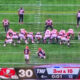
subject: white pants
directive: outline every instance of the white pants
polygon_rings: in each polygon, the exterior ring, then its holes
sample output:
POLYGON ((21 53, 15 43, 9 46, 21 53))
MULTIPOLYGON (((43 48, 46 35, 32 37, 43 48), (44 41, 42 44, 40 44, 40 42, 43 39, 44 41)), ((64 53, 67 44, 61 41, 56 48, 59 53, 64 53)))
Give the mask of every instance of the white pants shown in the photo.
POLYGON ((29 55, 24 55, 25 59, 29 60, 29 55))

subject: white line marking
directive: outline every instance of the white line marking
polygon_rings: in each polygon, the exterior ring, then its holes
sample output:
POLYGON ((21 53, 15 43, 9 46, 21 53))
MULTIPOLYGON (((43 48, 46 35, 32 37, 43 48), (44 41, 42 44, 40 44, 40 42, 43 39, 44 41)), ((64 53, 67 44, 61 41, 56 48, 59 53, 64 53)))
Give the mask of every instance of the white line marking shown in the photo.
MULTIPOLYGON (((54 24, 72 24, 72 25, 77 23, 73 22, 54 22, 54 24)), ((24 24, 45 24, 45 22, 24 22, 24 24)), ((18 24, 18 22, 10 22, 10 24, 18 24)), ((1 21, 0 23, 2 23, 1 21)), ((20 24, 19 23, 19 25, 20 25, 20 24)))
POLYGON ((75 6, 76 7, 80 6, 80 4, 0 4, 2 6, 7 6, 5 5, 12 6, 31 6, 29 7, 34 6, 40 6, 51 7, 49 6, 53 7, 51 6, 55 7, 53 6, 62 7, 62 6, 66 7, 70 6, 71 7, 75 6))
POLYGON ((11 63, 0 63, 1 64, 27 64, 23 62, 24 63, 19 63, 15 62, 17 63, 13 62, 15 63, 9 62, 11 63))
MULTIPOLYGON (((76 15, 76 13, 59 13, 61 14, 55 13, 39 13, 38 14, 39 14, 42 15, 59 15, 57 16, 62 15, 67 15, 65 16, 69 15, 67 16, 76 15)), ((0 13, 0 14, 4 15, 8 14, 9 15, 13 15, 13 14, 17 15, 17 13, 0 13)), ((37 13, 28 13, 23 14, 26 15, 37 15, 37 14, 37 13)))

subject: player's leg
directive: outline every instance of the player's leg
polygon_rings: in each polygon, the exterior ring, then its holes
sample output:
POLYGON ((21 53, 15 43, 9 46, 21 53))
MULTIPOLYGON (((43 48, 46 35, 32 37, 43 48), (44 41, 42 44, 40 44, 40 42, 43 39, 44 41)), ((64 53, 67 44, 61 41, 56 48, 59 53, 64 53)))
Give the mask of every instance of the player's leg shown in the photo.
POLYGON ((25 60, 28 65, 29 63, 29 55, 25 55, 25 60))
POLYGON ((19 25, 21 21, 21 15, 19 15, 19 25))
POLYGON ((7 26, 5 26, 5 31, 7 34, 7 26))
POLYGON ((9 29, 9 25, 7 25, 6 28, 6 33, 9 29))
POLYGON ((52 31, 53 29, 52 24, 50 27, 52 31))
POLYGON ((5 47, 7 43, 6 44, 6 39, 3 46, 5 47))
POLYGON ((70 40, 68 40, 67 43, 68 47, 70 47, 70 40))
POLYGON ((45 32, 47 30, 49 26, 45 26, 45 32))
POLYGON ((21 24, 23 24, 23 15, 21 15, 20 21, 21 19, 21 24))

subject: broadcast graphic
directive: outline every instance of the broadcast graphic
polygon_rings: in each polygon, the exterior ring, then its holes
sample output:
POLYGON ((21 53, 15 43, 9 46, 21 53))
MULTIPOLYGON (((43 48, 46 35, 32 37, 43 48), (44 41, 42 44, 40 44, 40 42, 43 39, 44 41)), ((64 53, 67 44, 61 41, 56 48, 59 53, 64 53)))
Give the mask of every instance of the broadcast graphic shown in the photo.
POLYGON ((80 0, 0 0, 0 79, 13 79, 24 80, 28 79, 40 80, 40 79, 44 80, 65 79, 80 79, 80 0))

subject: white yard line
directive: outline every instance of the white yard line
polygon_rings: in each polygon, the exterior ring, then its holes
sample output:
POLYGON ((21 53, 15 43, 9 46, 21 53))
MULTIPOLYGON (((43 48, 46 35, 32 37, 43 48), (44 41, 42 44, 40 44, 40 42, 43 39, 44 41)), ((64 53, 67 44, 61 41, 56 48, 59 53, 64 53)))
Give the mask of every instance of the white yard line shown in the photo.
MULTIPOLYGON (((77 23, 73 22, 54 22, 54 24, 72 24, 72 25, 77 23)), ((45 24, 45 22, 24 22, 24 24, 45 24)), ((18 22, 10 22, 10 24, 18 24, 18 22)), ((2 23, 1 21, 0 23, 2 23)), ((20 24, 19 23, 19 25, 20 25, 20 24)))
MULTIPOLYGON (((76 15, 76 13, 39 13, 41 15, 59 15, 57 16, 62 15, 67 15, 65 16, 69 15, 67 16, 76 15)), ((17 13, 0 13, 0 14, 4 15, 8 14, 9 15, 14 15, 12 14, 17 15, 17 13)), ((23 15, 36 15, 37 13, 26 13, 23 15)))
MULTIPOLYGON (((53 53, 80 53, 80 52, 73 51, 69 52, 65 52, 61 51, 63 52, 58 51, 60 52, 52 51, 48 52, 52 54, 53 53)), ((5 53, 3 54, 9 54, 7 53, 12 54, 22 53, 24 52, 15 52, 11 51, 13 52, 0 52, 1 54, 5 53)), ((53 43, 53 45, 54 45, 54 44, 53 43)), ((36 54, 36 53, 35 52, 35 54, 36 54)))
POLYGON ((9 63, 5 62, 7 63, 0 63, 1 64, 27 64, 23 62, 24 63, 20 62, 22 63, 19 63, 15 62, 17 63, 13 62, 7 62, 9 63))
MULTIPOLYGON (((62 7, 62 6, 66 7, 70 6, 71 7, 76 6, 74 7, 80 6, 80 4, 40 4, 40 6, 45 6, 46 7, 51 6, 55 6, 62 7)), ((10 6, 38 6, 38 4, 17 4, 13 3, 15 4, 0 4, 2 6, 7 6, 5 5, 10 6)))

